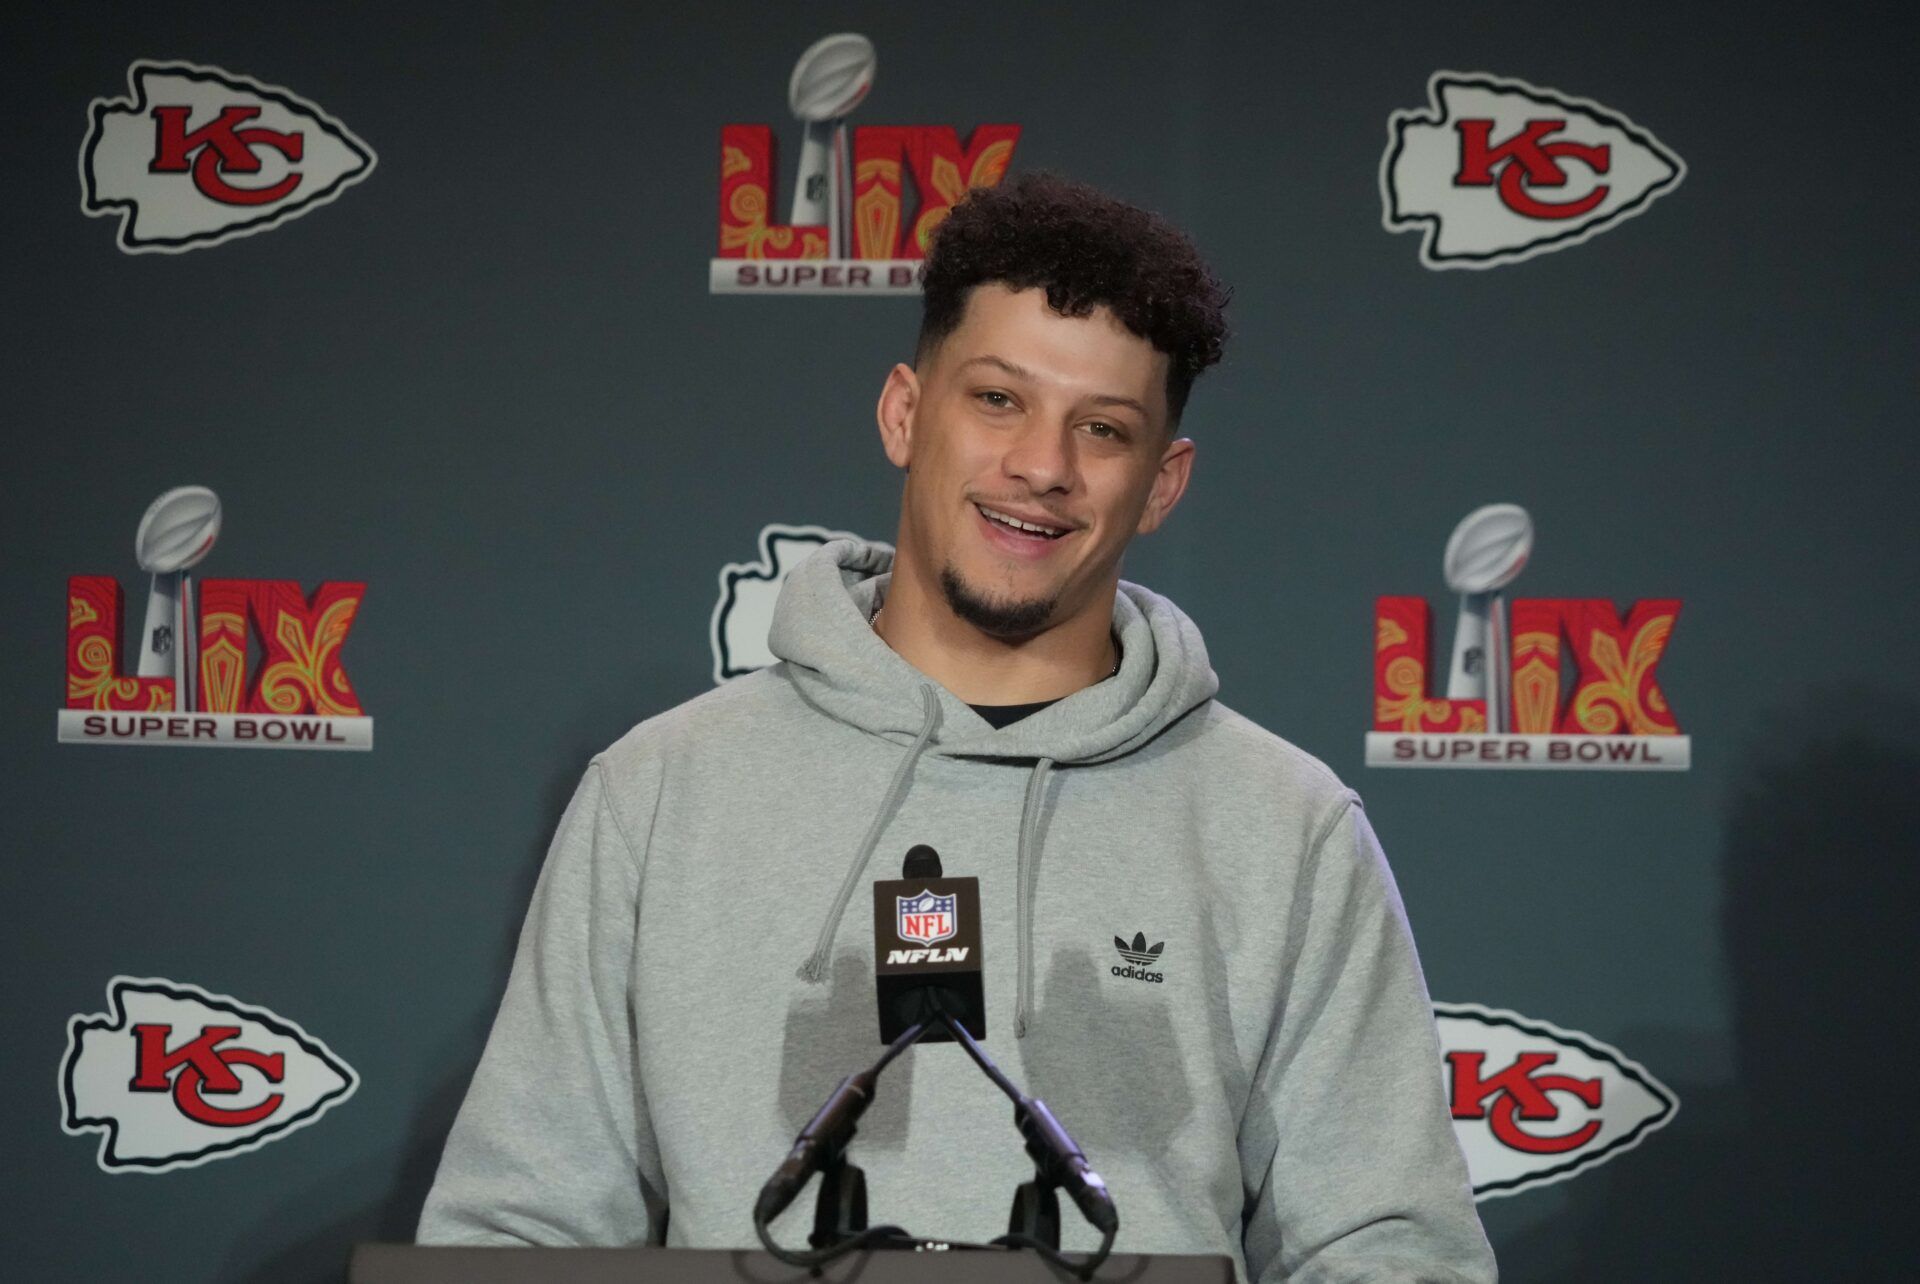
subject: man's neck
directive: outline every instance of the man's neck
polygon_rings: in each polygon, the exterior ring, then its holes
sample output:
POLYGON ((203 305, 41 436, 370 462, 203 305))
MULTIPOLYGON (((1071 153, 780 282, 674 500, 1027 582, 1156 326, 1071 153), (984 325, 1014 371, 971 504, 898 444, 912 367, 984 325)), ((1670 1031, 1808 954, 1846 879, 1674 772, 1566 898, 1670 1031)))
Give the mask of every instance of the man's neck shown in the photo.
POLYGON ((1009 641, 988 635, 954 614, 938 586, 908 561, 896 559, 891 583, 874 629, 900 657, 966 703, 981 705, 1018 705, 1062 698, 1110 676, 1118 660, 1111 628, 1114 585, 1074 616, 1028 639, 1009 641))

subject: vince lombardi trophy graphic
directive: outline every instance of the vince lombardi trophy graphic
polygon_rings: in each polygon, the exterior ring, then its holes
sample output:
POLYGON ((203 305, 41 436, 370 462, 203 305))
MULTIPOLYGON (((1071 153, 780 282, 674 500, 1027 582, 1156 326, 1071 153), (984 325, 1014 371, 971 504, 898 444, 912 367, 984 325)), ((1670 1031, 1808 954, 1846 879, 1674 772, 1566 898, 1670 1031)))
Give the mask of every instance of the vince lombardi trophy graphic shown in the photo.
POLYGON ((792 73, 789 89, 790 110, 805 126, 790 224, 827 226, 829 259, 849 258, 847 226, 851 208, 851 165, 844 120, 871 90, 876 66, 875 48, 864 35, 840 32, 817 41, 801 55, 792 73))
POLYGON ((1443 565, 1447 587, 1462 595, 1446 696, 1452 699, 1485 698, 1488 734, 1511 731, 1510 645, 1501 590, 1514 581, 1527 562, 1533 544, 1533 528, 1529 513, 1515 504, 1491 504, 1475 510, 1457 525, 1446 546, 1443 565))
POLYGON ((189 712, 197 708, 196 674, 197 662, 196 614, 191 576, 187 572, 210 552, 220 531, 221 509, 217 495, 203 486, 183 486, 164 493, 152 503, 141 520, 136 537, 137 564, 152 576, 137 671, 141 677, 171 677, 174 681, 175 711, 189 712))

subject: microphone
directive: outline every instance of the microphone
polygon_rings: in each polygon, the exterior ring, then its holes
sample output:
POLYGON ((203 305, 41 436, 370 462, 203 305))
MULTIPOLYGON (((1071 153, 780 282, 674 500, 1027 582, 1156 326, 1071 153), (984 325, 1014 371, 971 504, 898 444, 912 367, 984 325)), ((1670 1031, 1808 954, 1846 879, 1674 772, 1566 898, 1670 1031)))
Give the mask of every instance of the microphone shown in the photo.
POLYGON ((1054 1185, 1066 1190, 1089 1223, 1104 1234, 1117 1232, 1118 1221, 1117 1210, 1103 1179, 1090 1166, 1080 1148, 1043 1102, 1035 1098, 1025 1098, 1015 1105, 1016 1124, 1027 1141, 1026 1149, 1044 1178, 1054 1185))
POLYGON ((906 880, 925 879, 939 879, 942 875, 942 866, 938 854, 930 845, 916 844, 907 852, 903 862, 902 878, 906 880))
POLYGON ((952 1041, 953 1036, 938 1015, 943 1007, 976 1038, 986 1038, 979 885, 976 877, 943 878, 940 860, 934 848, 920 843, 907 852, 901 880, 879 880, 873 885, 876 981, 880 1041, 889 1044, 919 1021, 935 1022, 922 1041, 952 1041), (930 999, 938 994, 938 1008, 930 999))
POLYGON ((968 1014, 967 1028, 984 1038, 984 1001, 981 982, 978 879, 943 879, 940 859, 934 848, 920 843, 908 851, 903 866, 904 879, 875 883, 877 984, 882 1042, 891 1047, 872 1068, 844 1078, 796 1139, 788 1155, 764 1185, 755 1203, 755 1214, 763 1226, 778 1217, 804 1189, 812 1175, 834 1162, 853 1138, 857 1123, 875 1097, 879 1073, 909 1042, 928 1039, 952 1040, 932 996, 936 994, 949 1012, 968 1014), (924 1021, 930 1026, 918 1034, 910 1033, 924 1021))
POLYGON ((855 1132, 855 1125, 873 1099, 877 1084, 877 1070, 871 1069, 845 1077, 796 1139, 793 1148, 765 1184, 756 1200, 755 1215, 763 1224, 771 1222, 784 1211, 826 1161, 845 1148, 855 1132))
POLYGON ((908 1239, 897 1227, 867 1229, 864 1175, 845 1155, 885 1067, 916 1041, 956 1041, 1013 1103, 1015 1120, 1037 1174, 1016 1193, 1011 1232, 994 1244, 1030 1247, 1087 1279, 1110 1252, 1118 1229, 1118 1215, 1108 1187, 1043 1101, 1026 1096, 994 1063, 977 1041, 986 1036, 979 884, 976 877, 945 878, 937 851, 920 843, 907 851, 900 879, 874 882, 876 989, 880 1036, 887 1049, 871 1068, 843 1079, 805 1128, 754 1202, 754 1225, 763 1244, 784 1263, 813 1267, 886 1236, 908 1239), (824 1173, 810 1254, 788 1253, 773 1240, 770 1227, 818 1172, 824 1173), (1065 1189, 1087 1221, 1103 1234, 1101 1246, 1081 1268, 1058 1254, 1058 1189, 1065 1189))

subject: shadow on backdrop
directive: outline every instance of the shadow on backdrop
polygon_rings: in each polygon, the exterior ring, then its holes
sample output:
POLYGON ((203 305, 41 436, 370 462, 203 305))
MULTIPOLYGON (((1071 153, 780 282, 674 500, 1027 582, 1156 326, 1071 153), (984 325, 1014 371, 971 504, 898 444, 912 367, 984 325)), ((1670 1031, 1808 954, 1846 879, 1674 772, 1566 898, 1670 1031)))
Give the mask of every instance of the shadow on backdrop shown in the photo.
MULTIPOLYGON (((1723 929, 1733 1010, 1736 1082, 1674 1085, 1683 1104, 1674 1125, 1636 1151, 1564 1185, 1566 1209, 1502 1247, 1502 1276, 1506 1281, 1870 1281, 1915 1279, 1911 1218, 1920 1201, 1920 1165, 1913 1148, 1920 1131, 1920 1097, 1905 1082, 1920 1025, 1911 991, 1920 953, 1914 915, 1920 883, 1920 705, 1849 691, 1812 698, 1792 714, 1767 720, 1769 753, 1753 755, 1730 799, 1722 851, 1723 929)), ((1636 1033, 1624 1046, 1672 1042, 1673 1031, 1636 1033)))

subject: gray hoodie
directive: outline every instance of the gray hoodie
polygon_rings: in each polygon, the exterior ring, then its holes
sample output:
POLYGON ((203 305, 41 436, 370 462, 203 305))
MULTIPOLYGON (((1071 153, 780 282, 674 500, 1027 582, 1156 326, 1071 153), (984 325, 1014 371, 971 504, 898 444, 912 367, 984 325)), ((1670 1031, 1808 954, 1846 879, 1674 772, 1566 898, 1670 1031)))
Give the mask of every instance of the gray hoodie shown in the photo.
MULTIPOLYGON (((1309 1281, 1492 1281, 1495 1273, 1442 1097, 1440 1057, 1423 981, 1395 886, 1357 798, 1316 760, 1223 707, 1198 629, 1171 602, 1123 581, 1113 615, 1123 657, 1118 673, 1000 731, 899 658, 868 627, 889 583, 887 547, 839 540, 797 566, 781 591, 769 643, 781 662, 646 721, 594 760, 561 822, 532 902, 502 1006, 422 1215, 421 1242, 751 1246, 753 1197, 833 1085, 878 1055, 868 887, 921 841, 940 851, 948 874, 980 878, 989 1053, 1073 1133, 1109 1184, 1121 1218, 1116 1251, 1226 1253, 1249 1279, 1309 1281)), ((872 1218, 929 1237, 984 1241, 1004 1232, 1013 1188, 1032 1175, 1006 1101, 952 1043, 915 1047, 888 1070, 849 1153, 867 1171, 872 1218)), ((812 1216, 810 1191, 774 1225, 781 1242, 803 1247, 812 1216)), ((1064 1248, 1091 1249, 1099 1238, 1065 1203, 1064 1248)))

